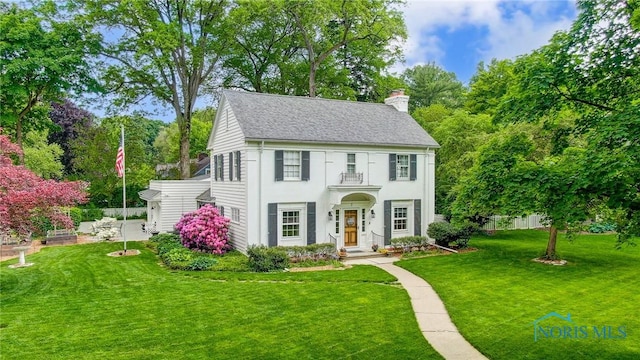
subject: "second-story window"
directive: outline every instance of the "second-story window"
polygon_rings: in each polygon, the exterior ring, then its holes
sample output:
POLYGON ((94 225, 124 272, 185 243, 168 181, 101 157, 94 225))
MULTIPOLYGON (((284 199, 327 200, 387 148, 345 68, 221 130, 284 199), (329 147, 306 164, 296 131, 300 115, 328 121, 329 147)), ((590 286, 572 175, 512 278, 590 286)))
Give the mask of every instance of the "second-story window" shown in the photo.
POLYGON ((347 155, 347 173, 350 174, 355 174, 356 172, 356 154, 350 153, 348 154, 347 155))
POLYGON ((397 156, 396 165, 396 175, 398 180, 409 180, 409 155, 398 154, 397 156))
POLYGON ((300 180, 301 176, 301 157, 299 151, 283 151, 283 164, 284 180, 300 180))

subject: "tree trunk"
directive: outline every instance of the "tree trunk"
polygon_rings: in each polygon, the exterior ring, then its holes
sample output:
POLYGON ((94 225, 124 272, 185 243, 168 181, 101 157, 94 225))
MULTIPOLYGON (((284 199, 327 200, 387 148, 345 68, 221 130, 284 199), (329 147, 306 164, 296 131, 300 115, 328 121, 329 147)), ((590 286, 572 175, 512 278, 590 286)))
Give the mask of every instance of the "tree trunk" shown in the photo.
POLYGON ((545 258, 549 260, 555 260, 556 258, 556 252, 557 228, 553 225, 551 225, 549 232, 549 239, 545 255, 545 258))
POLYGON ((314 62, 313 61, 310 65, 309 80, 309 97, 313 98, 316 97, 316 86, 315 79, 318 65, 314 62))
POLYGON ((180 132, 180 159, 179 163, 180 167, 180 179, 187 179, 191 177, 190 157, 189 153, 190 149, 190 145, 189 141, 190 137, 190 129, 191 125, 189 119, 186 119, 183 114, 181 117, 177 119, 178 121, 180 132))

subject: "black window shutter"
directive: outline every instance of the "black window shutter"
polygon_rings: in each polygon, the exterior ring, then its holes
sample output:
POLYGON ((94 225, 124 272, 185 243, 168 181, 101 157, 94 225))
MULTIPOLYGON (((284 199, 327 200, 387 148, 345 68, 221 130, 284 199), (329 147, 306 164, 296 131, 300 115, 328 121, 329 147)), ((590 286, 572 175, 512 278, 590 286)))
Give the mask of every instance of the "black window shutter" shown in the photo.
POLYGON ((389 200, 385 200, 384 203, 384 244, 386 245, 390 245, 391 235, 392 230, 391 215, 391 201, 389 200))
POLYGON ((268 246, 273 247, 277 246, 278 233, 277 230, 278 225, 277 212, 278 212, 277 207, 277 203, 269 203, 268 206, 268 246))
POLYGON ((310 180, 310 152, 308 151, 302 151, 301 178, 302 181, 306 181, 310 180))
POLYGON ((410 154, 410 180, 416 180, 417 176, 417 155, 415 154, 410 154))
POLYGON ((218 179, 218 155, 214 155, 214 178, 216 182, 218 179))
POLYGON ((316 202, 308 202, 307 205, 307 245, 316 244, 316 202))
POLYGON ((416 236, 420 236, 421 234, 421 199, 414 199, 414 235, 416 236))
POLYGON ((389 154, 389 180, 391 181, 395 181, 396 179, 396 154, 389 154))
POLYGON ((222 154, 219 155, 220 159, 219 158, 220 166, 220 170, 221 168, 220 175, 220 180, 223 181, 224 181, 224 155, 222 154))
POLYGON ((229 181, 233 181, 234 178, 233 171, 234 164, 233 159, 233 152, 229 152, 229 181))
POLYGON ((236 175, 237 180, 240 181, 241 179, 241 153, 240 151, 236 151, 237 172, 236 175))
POLYGON ((283 151, 281 150, 276 150, 275 153, 275 181, 283 181, 284 176, 283 175, 283 151))

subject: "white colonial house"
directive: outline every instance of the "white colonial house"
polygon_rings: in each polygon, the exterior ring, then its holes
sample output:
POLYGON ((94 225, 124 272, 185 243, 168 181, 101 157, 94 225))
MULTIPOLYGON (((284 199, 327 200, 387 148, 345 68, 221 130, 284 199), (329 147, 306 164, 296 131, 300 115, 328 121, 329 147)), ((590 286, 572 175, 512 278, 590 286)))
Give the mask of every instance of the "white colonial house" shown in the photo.
POLYGON ((381 104, 262 94, 225 90, 222 95, 208 146, 211 153, 211 188, 201 195, 202 202, 213 202, 230 220, 230 236, 233 247, 244 252, 249 245, 301 245, 334 241, 337 247, 367 250, 373 243, 388 244, 391 238, 413 235, 425 235, 428 224, 434 221, 435 180, 435 150, 440 145, 407 113, 409 97, 398 91, 381 104))

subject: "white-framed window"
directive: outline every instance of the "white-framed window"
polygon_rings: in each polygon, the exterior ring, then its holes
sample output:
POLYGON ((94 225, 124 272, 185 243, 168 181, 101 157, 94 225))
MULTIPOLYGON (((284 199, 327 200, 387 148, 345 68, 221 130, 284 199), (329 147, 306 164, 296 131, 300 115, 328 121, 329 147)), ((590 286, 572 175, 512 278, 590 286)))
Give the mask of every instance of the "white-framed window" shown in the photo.
POLYGON ((409 167, 409 155, 407 154, 398 154, 396 158, 396 179, 399 180, 409 180, 410 176, 409 167))
POLYGON ((240 209, 238 208, 232 207, 231 210, 231 220, 234 222, 239 222, 240 220, 240 209))
POLYGON ((361 232, 366 232, 366 209, 362 208, 364 209, 361 209, 361 232))
POLYGON ((306 203, 290 203, 286 204, 278 204, 278 226, 279 244, 287 246, 288 245, 304 245, 306 237, 306 203))
POLYGON ((404 206, 394 206, 393 209, 393 230, 399 232, 408 231, 408 207, 404 206))
POLYGON ((300 237, 300 211, 291 210, 289 211, 283 211, 281 217, 282 215, 282 234, 283 238, 295 238, 300 237))
POLYGON ((348 174, 352 174, 356 173, 356 154, 354 153, 348 153, 347 156, 347 172, 348 174))
POLYGON ((301 180, 301 151, 283 151, 283 172, 284 180, 301 180))
POLYGON ((337 209, 335 211, 335 232, 338 236, 340 233, 340 211, 341 210, 337 209))

